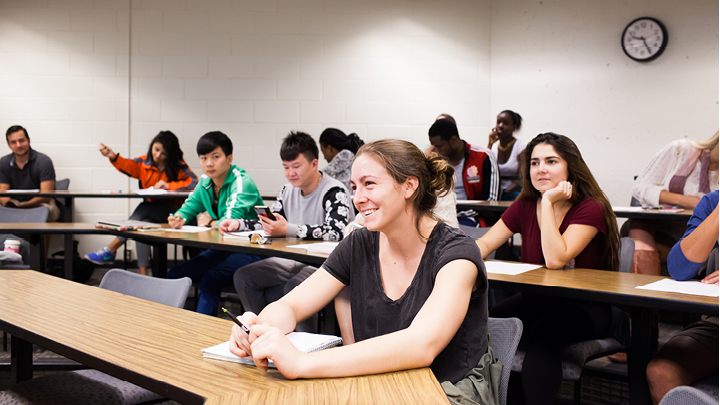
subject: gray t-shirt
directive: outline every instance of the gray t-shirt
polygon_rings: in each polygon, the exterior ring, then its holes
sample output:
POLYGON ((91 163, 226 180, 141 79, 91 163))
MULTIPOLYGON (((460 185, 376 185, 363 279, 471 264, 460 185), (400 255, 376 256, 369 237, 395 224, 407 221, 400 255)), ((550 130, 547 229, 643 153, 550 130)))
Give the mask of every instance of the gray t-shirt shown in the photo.
POLYGON ((354 220, 354 211, 351 206, 349 195, 343 184, 330 176, 323 175, 318 187, 309 195, 303 196, 300 188, 294 187, 290 184, 286 184, 270 210, 281 213, 288 221, 287 236, 296 236, 300 238, 338 240, 342 239, 342 229, 350 222, 354 220), (323 225, 327 225, 327 229, 323 229, 323 225))
MULTIPOLYGON (((408 328, 432 292, 437 274, 442 267, 454 260, 463 259, 473 262, 478 268, 477 289, 472 293, 465 318, 452 340, 429 366, 439 381, 457 382, 476 366, 487 349, 487 323, 488 311, 487 300, 488 282, 480 251, 474 240, 443 222, 438 222, 431 234, 426 246, 416 274, 404 294, 394 302, 384 292, 379 260, 379 232, 372 232, 365 228, 354 231, 335 248, 322 267, 342 283, 350 287, 352 325, 356 342, 408 328)), ((441 327, 436 324, 427 327, 441 327)))
MULTIPOLYGON (((338 181, 324 174, 318 186, 309 196, 303 196, 300 189, 288 184, 284 186, 275 202, 271 207, 271 211, 280 214, 287 220, 288 224, 286 235, 292 237, 338 241, 342 239, 344 227, 354 220, 355 215, 350 198, 344 186, 338 181)), ((261 230, 262 226, 258 220, 240 219, 240 230, 261 230)))
MULTIPOLYGON (((56 177, 54 167, 51 159, 46 155, 30 148, 28 161, 21 170, 15 162, 15 158, 13 153, 0 158, 0 183, 9 184, 11 189, 39 189, 42 182, 49 181, 55 181, 56 177)), ((22 197, 18 196, 18 200, 22 202, 32 199, 32 196, 22 197)))

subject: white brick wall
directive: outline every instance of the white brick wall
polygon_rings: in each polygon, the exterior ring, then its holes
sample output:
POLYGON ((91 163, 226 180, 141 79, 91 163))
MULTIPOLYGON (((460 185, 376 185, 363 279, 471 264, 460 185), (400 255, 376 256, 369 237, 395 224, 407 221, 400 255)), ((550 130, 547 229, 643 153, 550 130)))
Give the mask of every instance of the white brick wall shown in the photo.
MULTIPOLYGON (((235 143, 235 161, 253 176, 263 194, 275 194, 284 183, 277 149, 289 130, 303 130, 317 137, 328 125, 359 134, 365 141, 390 137, 408 139, 423 148, 427 143, 427 128, 440 111, 457 117, 462 137, 482 145, 497 113, 504 108, 517 109, 526 119, 522 136, 526 141, 537 131, 566 128, 579 136, 587 160, 600 166, 610 149, 645 149, 649 134, 661 134, 657 147, 676 137, 707 138, 718 126, 718 1, 702 0, 683 6, 669 0, 661 0, 658 7, 671 32, 671 47, 655 64, 639 65, 618 54, 617 38, 624 22, 647 12, 641 2, 629 5, 616 0, 602 6, 613 13, 600 13, 595 2, 564 0, 545 5, 518 0, 385 1, 361 0, 132 1, 128 0, 5 0, 0 5, 0 126, 20 124, 29 128, 35 147, 53 157, 59 177, 70 177, 72 189, 134 189, 137 184, 112 168, 96 150, 100 141, 127 155, 145 154, 150 140, 161 130, 171 130, 179 137, 188 164, 200 174, 194 146, 198 137, 211 130, 225 131, 235 143), (573 39, 565 20, 590 22, 593 30, 579 41, 573 39), (640 99, 652 121, 622 112, 635 107, 640 99), (645 103, 666 98, 673 100, 659 115, 645 103), (592 148, 585 140, 602 139, 609 126, 612 137, 600 148, 592 148), (631 81, 651 85, 653 92, 643 93, 631 81), (630 131, 638 137, 614 136, 630 131), (588 95, 600 94, 588 103, 588 95)), ((127 217, 137 201, 79 201, 75 209, 78 220, 94 221, 102 217, 127 217)), ((620 187, 610 183, 614 167, 601 182, 615 204, 629 199, 629 185, 625 178, 620 187)), ((81 238, 83 253, 108 242, 101 238, 81 238)), ((627 171, 637 172, 642 159, 622 159, 627 171)))

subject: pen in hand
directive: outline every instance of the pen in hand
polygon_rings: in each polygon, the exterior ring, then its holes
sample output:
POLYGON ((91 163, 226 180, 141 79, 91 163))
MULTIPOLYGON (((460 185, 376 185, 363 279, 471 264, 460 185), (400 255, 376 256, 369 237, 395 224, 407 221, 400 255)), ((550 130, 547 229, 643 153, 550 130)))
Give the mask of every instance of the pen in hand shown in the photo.
POLYGON ((249 329, 239 321, 238 322, 237 316, 232 313, 223 307, 221 307, 223 312, 234 322, 246 333, 249 335, 250 333, 249 329))

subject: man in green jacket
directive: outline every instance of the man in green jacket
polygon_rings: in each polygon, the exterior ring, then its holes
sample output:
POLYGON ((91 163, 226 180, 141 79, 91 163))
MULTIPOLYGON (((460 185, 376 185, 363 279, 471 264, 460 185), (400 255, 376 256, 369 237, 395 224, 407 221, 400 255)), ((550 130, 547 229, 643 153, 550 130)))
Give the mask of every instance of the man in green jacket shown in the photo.
MULTIPOLYGON (((231 140, 224 133, 215 131, 203 135, 197 143, 197 152, 204 175, 200 179, 198 185, 179 210, 168 217, 168 223, 174 228, 179 229, 188 221, 203 213, 197 221, 200 226, 216 227, 217 223, 225 219, 257 219, 254 205, 263 205, 262 199, 254 182, 244 170, 232 164, 232 157, 233 146, 231 140)), ((168 273, 168 278, 190 277, 194 283, 199 283, 199 292, 197 312, 210 315, 216 315, 221 292, 224 287, 233 285, 233 274, 238 268, 265 258, 261 256, 244 254, 209 249, 183 264, 171 269, 168 273)))

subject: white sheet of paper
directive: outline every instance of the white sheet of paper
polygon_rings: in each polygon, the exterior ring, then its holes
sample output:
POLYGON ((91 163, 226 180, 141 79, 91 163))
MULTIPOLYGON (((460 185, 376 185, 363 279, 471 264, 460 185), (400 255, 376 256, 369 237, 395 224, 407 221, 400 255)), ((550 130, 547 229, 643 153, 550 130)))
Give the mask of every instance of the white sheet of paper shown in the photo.
POLYGON ((251 231, 233 232, 228 232, 223 235, 224 238, 243 238, 247 239, 250 235, 255 234, 259 234, 264 236, 265 237, 271 237, 262 230, 255 230, 251 231))
POLYGON ((615 211, 623 211, 632 212, 643 211, 644 209, 643 207, 639 206, 612 206, 612 210, 615 211))
POLYGON ((180 228, 181 229, 165 228, 164 231, 169 232, 178 232, 195 233, 199 233, 209 231, 213 228, 194 226, 185 225, 180 228))
POLYGON ((500 274, 513 275, 517 275, 529 271, 542 267, 542 266, 534 264, 518 263, 511 263, 496 261, 486 261, 485 264, 487 273, 500 274))
POLYGON ((156 195, 167 194, 168 192, 167 190, 161 189, 155 189, 152 187, 145 189, 134 190, 135 193, 139 195, 156 195))
POLYGON ((655 291, 674 292, 686 294, 716 297, 720 296, 720 287, 713 284, 705 284, 698 281, 678 281, 670 279, 665 279, 642 286, 638 286, 635 288, 655 291))
POLYGON ((34 192, 38 192, 41 190, 37 189, 8 189, 10 190, 6 190, 5 193, 19 193, 34 192))
POLYGON ((330 254, 339 243, 340 242, 318 242, 318 243, 295 245, 289 245, 286 247, 292 248, 296 248, 305 249, 309 252, 318 253, 323 253, 330 254))
POLYGON ((460 199, 456 200, 456 204, 461 204, 478 203, 484 201, 482 200, 458 200, 460 199))

